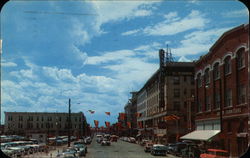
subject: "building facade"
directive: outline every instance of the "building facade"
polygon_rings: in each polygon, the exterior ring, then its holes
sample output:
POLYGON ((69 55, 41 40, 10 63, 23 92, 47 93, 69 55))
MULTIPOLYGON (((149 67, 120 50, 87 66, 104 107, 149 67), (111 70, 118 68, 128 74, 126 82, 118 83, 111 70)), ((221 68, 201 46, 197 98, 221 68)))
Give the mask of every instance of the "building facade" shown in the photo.
MULTIPOLYGON (((136 121, 141 122, 142 126, 138 128, 141 133, 145 137, 160 143, 173 142, 178 141, 179 136, 186 134, 191 127, 189 127, 191 121, 194 125, 194 114, 192 110, 188 110, 189 107, 192 108, 193 102, 189 106, 188 102, 190 101, 194 102, 190 98, 194 97, 194 62, 170 62, 168 63, 164 63, 163 73, 164 75, 163 80, 164 84, 160 84, 160 69, 157 70, 149 79, 137 94, 137 111, 142 115, 136 121), (160 92, 161 86, 164 86, 163 91, 164 100, 162 103, 160 100, 160 92), (178 119, 173 119, 165 120, 166 116, 170 116, 173 115, 178 119), (188 127, 186 128, 180 128, 182 127, 188 127)), ((194 112, 194 106, 193 109, 194 112)))
POLYGON ((4 130, 5 134, 10 134, 27 135, 37 133, 46 133, 49 137, 63 135, 68 135, 68 132, 70 129, 71 135, 77 136, 81 136, 85 134, 85 129, 86 119, 83 113, 82 112, 76 113, 71 113, 70 122, 71 122, 69 125, 69 114, 67 113, 50 113, 30 112, 5 112, 5 128, 4 130))
POLYGON ((208 53, 199 59, 196 63, 195 67, 196 107, 196 130, 221 130, 214 140, 214 145, 229 151, 231 156, 239 156, 247 149, 249 133, 248 120, 249 122, 249 101, 248 97, 249 87, 249 25, 241 25, 224 33, 210 49, 208 53))

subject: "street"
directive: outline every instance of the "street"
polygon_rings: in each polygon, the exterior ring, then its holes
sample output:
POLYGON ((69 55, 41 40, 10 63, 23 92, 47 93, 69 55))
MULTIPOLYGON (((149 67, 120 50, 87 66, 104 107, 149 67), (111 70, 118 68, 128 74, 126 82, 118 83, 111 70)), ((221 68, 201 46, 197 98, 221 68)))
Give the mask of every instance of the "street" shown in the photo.
POLYGON ((113 142, 112 141, 111 146, 102 146, 96 142, 96 139, 93 139, 92 143, 88 147, 88 152, 86 158, 153 158, 155 157, 160 158, 167 157, 174 158, 176 157, 172 155, 162 156, 154 156, 149 153, 145 153, 143 147, 137 144, 130 143, 119 140, 117 142, 113 142))

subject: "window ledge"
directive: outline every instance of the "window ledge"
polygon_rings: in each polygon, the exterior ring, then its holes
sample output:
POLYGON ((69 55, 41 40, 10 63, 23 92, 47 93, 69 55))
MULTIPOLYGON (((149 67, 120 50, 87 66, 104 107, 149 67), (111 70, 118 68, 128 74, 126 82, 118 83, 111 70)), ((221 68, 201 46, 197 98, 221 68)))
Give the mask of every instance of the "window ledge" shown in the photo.
POLYGON ((232 104, 231 106, 224 107, 223 109, 226 109, 224 110, 229 109, 233 108, 232 104))
POLYGON ((240 67, 239 66, 238 70, 244 69, 245 67, 245 65, 244 65, 240 67))
POLYGON ((227 76, 231 75, 231 72, 229 72, 224 75, 227 76))
POLYGON ((247 104, 247 102, 239 104, 237 104, 236 107, 246 106, 247 104))

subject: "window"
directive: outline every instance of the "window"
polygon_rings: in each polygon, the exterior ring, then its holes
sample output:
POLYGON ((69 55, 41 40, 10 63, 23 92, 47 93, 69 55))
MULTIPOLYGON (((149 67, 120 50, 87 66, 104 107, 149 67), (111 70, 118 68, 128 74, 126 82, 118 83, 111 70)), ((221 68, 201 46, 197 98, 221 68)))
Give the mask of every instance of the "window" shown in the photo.
POLYGON ((43 122, 44 117, 43 119, 43 115, 41 119, 43 122))
POLYGON ((174 89, 174 96, 175 98, 179 98, 180 96, 180 89, 174 89))
POLYGON ((241 49, 237 52, 237 65, 238 69, 239 69, 245 66, 244 50, 243 48, 241 49))
POLYGON ((19 116, 19 121, 23 121, 23 116, 19 116))
POLYGON ((197 104, 197 112, 201 112, 202 110, 202 106, 201 101, 198 101, 197 104))
POLYGON ((173 82, 175 85, 179 85, 180 83, 180 77, 178 76, 174 76, 173 78, 173 82))
POLYGON ((37 116, 37 121, 39 121, 39 116, 37 116))
POLYGON ((207 111, 211 110, 210 97, 211 96, 206 96, 206 104, 205 108, 207 108, 205 110, 207 111))
POLYGON ((194 77, 192 76, 190 76, 190 81, 191 85, 194 85, 194 77))
POLYGON ((216 93, 215 96, 215 109, 221 108, 220 107, 220 93, 216 93))
POLYGON ((213 78, 214 80, 219 79, 220 75, 219 67, 219 63, 216 63, 213 68, 213 78))
POLYGON ((245 85, 240 85, 238 88, 238 104, 241 104, 246 102, 246 89, 245 85))
POLYGON ((225 95, 225 106, 227 107, 232 106, 232 90, 231 89, 227 89, 225 95))
POLYGON ((197 83, 198 87, 201 87, 202 86, 201 75, 202 74, 198 74, 197 79, 197 83))
POLYGON ((41 124, 41 128, 43 128, 43 124, 41 124))
POLYGON ((184 78, 183 77, 184 81, 185 83, 187 79, 187 76, 183 76, 184 78))
POLYGON ((193 89, 191 89, 191 91, 190 95, 191 93, 190 97, 194 97, 195 93, 195 90, 193 89))
POLYGON ((36 126, 36 128, 39 128, 39 123, 37 123, 36 126))
POLYGON ((178 111, 180 110, 180 102, 176 101, 174 102, 173 103, 173 107, 174 105, 173 110, 178 111))
POLYGON ((225 64, 224 62, 224 67, 225 75, 229 74, 230 72, 231 74, 231 57, 228 57, 224 60, 225 64))
POLYGON ((209 84, 210 80, 209 70, 208 67, 205 71, 204 80, 205 78, 205 84, 209 84))

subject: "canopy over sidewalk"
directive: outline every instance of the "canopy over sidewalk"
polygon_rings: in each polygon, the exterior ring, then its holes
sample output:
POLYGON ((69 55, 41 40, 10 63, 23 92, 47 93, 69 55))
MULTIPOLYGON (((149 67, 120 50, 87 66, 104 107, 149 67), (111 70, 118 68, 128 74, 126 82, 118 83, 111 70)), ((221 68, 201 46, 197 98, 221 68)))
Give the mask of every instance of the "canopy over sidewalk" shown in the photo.
POLYGON ((210 139, 216 135, 221 131, 219 130, 196 130, 192 132, 185 135, 179 138, 181 139, 196 140, 208 141, 210 139))

